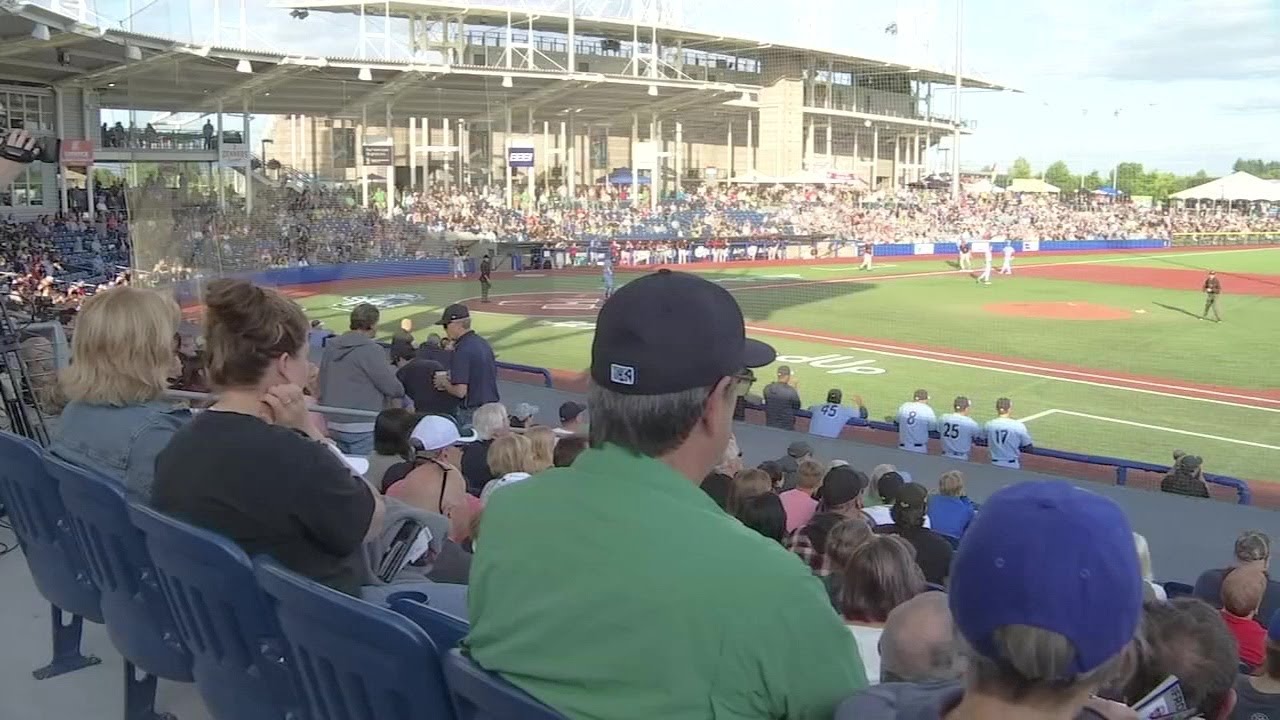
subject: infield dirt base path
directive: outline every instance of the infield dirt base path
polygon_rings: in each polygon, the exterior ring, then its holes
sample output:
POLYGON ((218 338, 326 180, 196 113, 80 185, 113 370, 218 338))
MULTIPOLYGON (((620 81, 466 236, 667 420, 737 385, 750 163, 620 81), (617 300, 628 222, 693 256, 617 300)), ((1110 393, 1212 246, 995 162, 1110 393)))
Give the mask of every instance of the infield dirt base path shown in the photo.
MULTIPOLYGON (((1188 269, 1154 268, 1098 264, 1054 265, 1015 266, 1015 272, 1028 274, 1038 278, 1056 279, 1109 284, 1200 291, 1206 276, 1206 271, 1188 269)), ((1218 273, 1225 294, 1248 295, 1266 297, 1280 297, 1280 276, 1261 274, 1235 273, 1218 273)))
POLYGON ((995 303, 984 305, 983 310, 993 314, 1005 316, 1053 320, 1109 321, 1130 319, 1133 315, 1132 311, 1083 301, 1056 301, 1054 302, 1017 302, 995 303))

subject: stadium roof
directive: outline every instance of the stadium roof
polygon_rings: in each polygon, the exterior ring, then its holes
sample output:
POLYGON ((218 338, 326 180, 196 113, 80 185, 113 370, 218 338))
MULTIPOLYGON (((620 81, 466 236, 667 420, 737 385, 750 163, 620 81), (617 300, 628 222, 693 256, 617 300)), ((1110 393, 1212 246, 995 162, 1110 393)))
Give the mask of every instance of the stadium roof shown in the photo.
POLYGON ((1171 199, 1188 200, 1263 201, 1280 202, 1280 185, 1259 178, 1247 172, 1239 171, 1230 175, 1172 194, 1171 199))
MULTIPOLYGON (((782 52, 832 62, 838 71, 868 74, 911 73, 916 81, 955 85, 955 74, 853 55, 843 51, 812 47, 802 47, 643 23, 639 40, 644 43, 647 34, 653 29, 667 47, 679 43, 691 50, 738 57, 764 59, 768 53, 782 52)), ((417 17, 424 14, 460 17, 465 25, 504 28, 509 21, 517 24, 517 30, 532 27, 534 32, 568 34, 570 17, 568 13, 479 3, 414 0, 394 0, 386 3, 363 3, 363 12, 379 18, 385 7, 392 17, 417 17)), ((574 15, 575 33, 627 43, 632 42, 637 24, 630 19, 590 17, 574 15)), ((271 6, 280 8, 358 14, 362 13, 362 3, 351 0, 274 0, 271 6)), ((1012 89, 980 78, 964 77, 961 82, 965 88, 996 90, 1012 89)))

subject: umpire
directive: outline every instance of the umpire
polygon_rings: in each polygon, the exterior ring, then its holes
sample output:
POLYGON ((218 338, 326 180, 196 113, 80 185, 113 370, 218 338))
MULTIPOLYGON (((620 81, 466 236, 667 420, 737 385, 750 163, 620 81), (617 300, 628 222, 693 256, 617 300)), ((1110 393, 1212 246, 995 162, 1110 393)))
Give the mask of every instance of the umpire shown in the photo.
POLYGON ((1203 290, 1206 296, 1204 310, 1201 317, 1202 320, 1208 320, 1208 315, 1211 309, 1213 312, 1215 322, 1221 322, 1221 318, 1217 308, 1217 301, 1222 289, 1221 284, 1214 271, 1210 270, 1203 284, 1203 290))
POLYGON ((486 303, 490 302, 489 295, 491 285, 490 280, 490 275, 492 271, 492 259, 490 253, 486 253, 481 261, 479 271, 479 280, 481 288, 481 302, 486 303))

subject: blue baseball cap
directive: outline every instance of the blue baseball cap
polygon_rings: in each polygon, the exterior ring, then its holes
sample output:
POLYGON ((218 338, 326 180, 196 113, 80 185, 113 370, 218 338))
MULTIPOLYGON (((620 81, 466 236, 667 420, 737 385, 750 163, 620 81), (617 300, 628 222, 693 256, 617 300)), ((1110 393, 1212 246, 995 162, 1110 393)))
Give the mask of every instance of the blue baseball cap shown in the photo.
POLYGON ((1000 628, 1013 625, 1031 626, 1063 635, 1074 647, 1076 656, 1071 670, 1077 675, 1093 671, 1122 651, 1132 641, 1139 626, 1143 597, 1143 582, 1130 524, 1120 507, 1110 499, 1062 481, 1040 481, 1015 484, 990 495, 966 533, 952 564, 949 602, 955 624, 975 652, 996 660, 995 633, 1000 628))

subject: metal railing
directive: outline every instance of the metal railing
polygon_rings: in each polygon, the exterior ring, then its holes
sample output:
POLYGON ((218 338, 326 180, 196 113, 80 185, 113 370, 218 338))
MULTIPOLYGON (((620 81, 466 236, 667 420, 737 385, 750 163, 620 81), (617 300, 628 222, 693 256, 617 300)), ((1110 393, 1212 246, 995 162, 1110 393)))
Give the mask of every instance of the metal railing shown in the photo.
POLYGON ((496 364, 499 370, 537 375, 542 376, 544 388, 553 388, 554 386, 552 375, 550 371, 544 368, 522 364, 497 361, 496 364))

